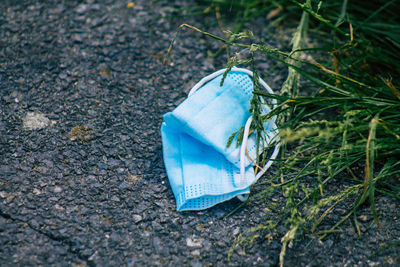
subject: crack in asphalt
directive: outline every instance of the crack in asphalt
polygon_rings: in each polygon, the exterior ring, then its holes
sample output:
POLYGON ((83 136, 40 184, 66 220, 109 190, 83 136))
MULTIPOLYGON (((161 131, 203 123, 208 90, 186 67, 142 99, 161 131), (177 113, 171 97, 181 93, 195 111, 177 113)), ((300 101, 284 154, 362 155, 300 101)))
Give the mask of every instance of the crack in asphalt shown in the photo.
POLYGON ((64 236, 57 236, 51 233, 46 232, 40 229, 38 229, 32 226, 28 221, 24 221, 20 219, 14 217, 0 210, 0 216, 6 219, 26 224, 29 228, 38 233, 42 235, 43 235, 51 240, 61 243, 63 245, 68 247, 67 251, 72 254, 77 255, 79 259, 83 260, 89 266, 96 266, 96 265, 91 259, 90 261, 90 256, 86 256, 82 254, 79 248, 75 248, 77 243, 71 240, 64 236))
POLYGON ((5 213, 1 210, 0 211, 0 216, 4 217, 5 219, 9 219, 14 220, 10 215, 5 213))

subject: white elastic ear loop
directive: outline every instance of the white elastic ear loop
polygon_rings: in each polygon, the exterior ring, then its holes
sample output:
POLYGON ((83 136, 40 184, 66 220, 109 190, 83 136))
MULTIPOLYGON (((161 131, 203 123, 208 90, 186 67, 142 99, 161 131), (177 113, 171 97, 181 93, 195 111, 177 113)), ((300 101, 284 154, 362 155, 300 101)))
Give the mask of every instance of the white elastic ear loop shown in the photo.
MULTIPOLYGON (((252 120, 252 115, 247 121, 245 126, 243 138, 240 153, 240 168, 241 184, 243 184, 245 180, 245 155, 250 128, 252 120)), ((266 164, 256 176, 254 183, 266 172, 276 158, 279 152, 280 147, 279 138, 278 136, 277 141, 278 142, 275 147, 274 151, 269 160, 266 164)), ((271 88, 259 77, 259 82, 269 94, 274 94, 271 88)), ((241 71, 247 74, 252 77, 254 75, 252 71, 245 69, 239 68, 235 68, 234 71, 241 71)), ((244 194, 242 195, 238 195, 237 198, 242 201, 246 201, 249 195, 244 194)), ((272 99, 272 108, 275 108, 277 103, 276 99, 272 99)), ((272 118, 273 122, 275 122, 275 118, 272 118)))
MULTIPOLYGON (((249 132, 252 120, 252 116, 251 118, 250 116, 246 123, 244 131, 244 134, 240 151, 240 172, 241 184, 243 184, 245 180, 245 153, 246 151, 249 134, 249 132)), ((259 178, 266 172, 276 158, 279 152, 280 146, 279 139, 279 135, 276 140, 277 144, 270 158, 266 164, 257 174, 253 183, 256 183, 259 178)), ((242 195, 238 195, 237 198, 243 202, 247 200, 248 199, 248 195, 244 194, 242 195)))
POLYGON ((226 71, 226 68, 215 72, 201 79, 190 91, 188 95, 189 97, 196 91, 200 88, 207 82, 213 79, 222 74, 226 71))

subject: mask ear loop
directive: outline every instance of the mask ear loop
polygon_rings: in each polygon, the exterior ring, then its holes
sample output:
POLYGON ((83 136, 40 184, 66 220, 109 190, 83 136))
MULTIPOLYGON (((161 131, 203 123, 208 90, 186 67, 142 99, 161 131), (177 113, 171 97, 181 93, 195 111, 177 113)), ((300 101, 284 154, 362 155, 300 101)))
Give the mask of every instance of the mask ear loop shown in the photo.
MULTIPOLYGON (((249 135, 250 128, 252 120, 252 115, 247 121, 245 125, 243 138, 240 151, 240 170, 241 182, 244 183, 245 179, 245 154, 247 147, 247 143, 249 135)), ((279 138, 277 135, 277 144, 270 158, 264 167, 257 174, 253 183, 256 183, 261 176, 266 172, 276 158, 279 152, 280 147, 279 138)), ((260 83, 269 94, 274 94, 271 88, 260 78, 259 79, 260 83)), ((253 78, 253 72, 247 69, 235 68, 235 70, 241 71, 247 74, 253 78)), ((237 198, 243 202, 248 199, 248 195, 244 194, 242 195, 238 195, 237 198)), ((272 108, 276 108, 276 99, 272 99, 272 108)), ((272 118, 273 122, 275 122, 275 118, 272 118)))
MULTIPOLYGON (((244 131, 244 134, 240 151, 240 170, 241 182, 244 183, 245 179, 245 154, 247 146, 248 136, 249 138, 249 132, 252 120, 252 116, 251 118, 250 116, 246 123, 244 131)), ((279 152, 280 148, 279 137, 277 137, 277 142, 278 142, 270 158, 264 167, 260 170, 255 177, 255 181, 252 183, 256 183, 261 176, 266 172, 276 158, 279 152)), ((248 195, 244 194, 242 195, 238 195, 237 198, 243 202, 247 200, 248 199, 248 195)))
MULTIPOLYGON (((245 179, 245 155, 250 128, 252 120, 252 116, 250 116, 245 125, 244 134, 240 151, 240 169, 241 183, 244 183, 245 179)), ((228 69, 224 68, 209 75, 201 79, 189 92, 188 97, 190 97, 194 93, 206 83, 224 73, 228 69)), ((266 172, 276 158, 279 152, 280 147, 279 138, 277 136, 277 144, 269 160, 266 164, 261 170, 255 177, 254 183, 266 172)), ((233 67, 232 70, 242 72, 247 74, 252 77, 254 76, 253 72, 247 69, 233 67)), ((271 88, 260 78, 259 79, 260 83, 269 94, 274 94, 271 88)), ((243 202, 248 199, 248 195, 244 194, 236 197, 243 202)), ((272 99, 272 108, 275 108, 277 103, 276 99, 272 99)), ((275 122, 275 118, 272 118, 273 122, 275 122)))
POLYGON ((211 80, 219 76, 224 73, 225 73, 226 69, 226 68, 215 72, 203 78, 192 88, 188 94, 188 98, 189 97, 194 93, 206 83, 211 80))

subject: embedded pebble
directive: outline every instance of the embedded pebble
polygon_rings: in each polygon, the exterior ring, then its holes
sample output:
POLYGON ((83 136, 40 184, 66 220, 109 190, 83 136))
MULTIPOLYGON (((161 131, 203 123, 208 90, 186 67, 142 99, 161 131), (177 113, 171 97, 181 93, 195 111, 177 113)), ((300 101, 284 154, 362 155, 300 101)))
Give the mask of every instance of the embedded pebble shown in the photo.
POLYGON ((35 195, 40 195, 42 193, 39 189, 35 188, 34 187, 33 192, 35 195))
POLYGON ((44 128, 50 125, 50 120, 44 115, 40 113, 30 112, 28 112, 26 116, 23 119, 23 125, 24 129, 29 130, 36 130, 44 128))
POLYGON ((58 193, 62 192, 62 188, 58 186, 55 186, 53 190, 54 193, 58 193))
POLYGON ((201 248, 203 245, 203 241, 205 240, 201 238, 189 237, 187 238, 186 239, 186 244, 188 247, 195 248, 201 248))
POLYGON ((132 216, 134 222, 137 223, 141 222, 143 220, 142 216, 136 214, 132 216))
POLYGON ((196 249, 197 250, 193 250, 191 253, 192 256, 196 257, 200 257, 201 253, 200 254, 200 250, 196 249))
POLYGON ((232 234, 235 236, 239 234, 240 230, 240 229, 241 228, 237 227, 233 230, 232 234))

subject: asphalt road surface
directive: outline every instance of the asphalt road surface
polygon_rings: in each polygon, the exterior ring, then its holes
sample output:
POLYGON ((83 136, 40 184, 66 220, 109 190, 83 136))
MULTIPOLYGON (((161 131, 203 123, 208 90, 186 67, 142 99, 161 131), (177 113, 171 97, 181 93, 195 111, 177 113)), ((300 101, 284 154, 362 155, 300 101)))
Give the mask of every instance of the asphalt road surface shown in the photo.
MULTIPOLYGON (((162 159, 160 128, 163 114, 177 106, 186 96, 191 87, 202 77, 224 66, 225 59, 210 60, 206 52, 218 45, 193 31, 183 31, 178 38, 169 62, 164 63, 163 58, 178 26, 185 21, 200 27, 208 18, 171 16, 171 7, 184 8, 195 3, 191 1, 135 1, 133 7, 128 7, 126 1, 106 0, 19 1, 1 0, 0 5, 0 266, 50 265, 64 266, 277 266, 281 246, 280 239, 287 229, 281 225, 273 235, 259 237, 254 243, 246 248, 239 247, 228 262, 227 254, 238 234, 278 215, 267 212, 265 203, 251 203, 228 218, 223 217, 241 203, 235 199, 201 212, 176 212, 174 198, 167 179, 162 159)), ((286 266, 363 266, 400 265, 399 249, 395 247, 369 257, 378 248, 400 240, 400 204, 393 199, 381 197, 377 204, 383 229, 377 229, 368 208, 360 210, 362 237, 357 236, 351 223, 344 224, 342 231, 320 242, 313 236, 301 236, 287 252, 286 266)), ((283 76, 276 71, 276 75, 264 78, 274 89, 278 89, 283 76)), ((281 202, 283 196, 277 195, 267 201, 281 202)), ((269 62, 261 62, 260 69, 268 68, 269 62)), ((211 26, 208 30, 222 34, 211 26)), ((334 223, 336 218, 325 223, 334 223)))

